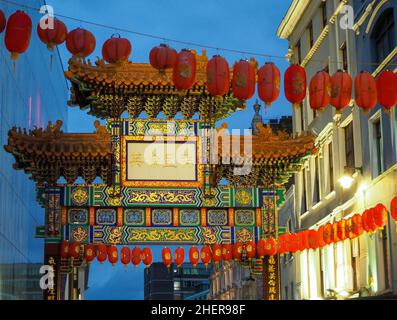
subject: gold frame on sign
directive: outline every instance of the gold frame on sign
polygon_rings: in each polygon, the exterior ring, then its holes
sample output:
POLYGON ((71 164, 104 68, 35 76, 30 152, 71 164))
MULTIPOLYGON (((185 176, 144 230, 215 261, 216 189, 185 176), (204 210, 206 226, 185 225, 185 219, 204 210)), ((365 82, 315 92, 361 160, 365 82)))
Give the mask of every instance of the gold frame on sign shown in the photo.
POLYGON ((193 181, 149 181, 141 180, 127 181, 126 172, 127 172, 126 163, 126 146, 129 141, 133 141, 148 142, 157 140, 160 137, 156 136, 123 136, 121 140, 122 145, 121 152, 121 160, 120 164, 121 176, 121 180, 122 186, 135 187, 178 187, 195 188, 199 188, 204 186, 204 181, 203 166, 200 161, 201 151, 201 142, 199 136, 189 137, 168 136, 161 137, 161 141, 171 141, 182 142, 191 141, 196 142, 196 156, 197 162, 196 166, 197 180, 193 181))

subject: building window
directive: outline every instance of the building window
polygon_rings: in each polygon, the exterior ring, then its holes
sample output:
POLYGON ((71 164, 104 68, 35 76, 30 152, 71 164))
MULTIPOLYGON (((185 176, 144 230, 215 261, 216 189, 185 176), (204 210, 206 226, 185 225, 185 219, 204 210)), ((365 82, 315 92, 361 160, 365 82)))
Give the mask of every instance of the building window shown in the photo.
POLYGON ((325 28, 325 27, 328 23, 327 11, 326 2, 324 2, 326 1, 322 2, 321 7, 322 23, 322 27, 325 28))
POLYGON ((317 155, 314 159, 314 165, 315 169, 314 176, 313 195, 313 205, 314 205, 320 201, 320 181, 319 174, 320 176, 319 165, 319 159, 317 155))
POLYGON ((302 101, 300 104, 299 110, 300 112, 300 117, 301 131, 304 131, 304 106, 302 101))
POLYGON ((311 21, 308 26, 307 29, 309 40, 309 47, 312 48, 314 43, 314 36, 313 25, 312 21, 311 21))
POLYGON ((329 176, 329 192, 335 191, 334 190, 334 174, 333 155, 333 145, 331 141, 328 145, 328 158, 329 176))
POLYGON ((375 44, 375 48, 376 62, 381 63, 395 48, 395 34, 394 19, 393 10, 391 9, 385 12, 378 20, 377 24, 375 26, 373 33, 373 39, 375 44))
POLYGON ((301 41, 299 40, 296 45, 296 63, 301 64, 302 53, 301 52, 301 41))
POLYGON ((350 168, 354 168, 355 166, 354 142, 353 124, 353 120, 344 128, 345 146, 345 158, 346 166, 350 168))
POLYGON ((302 197, 301 210, 301 214, 304 214, 307 210, 307 204, 306 179, 306 169, 303 169, 302 172, 302 197))
POLYGON ((347 46, 346 42, 341 46, 340 50, 341 64, 341 66, 344 71, 348 71, 348 61, 347 46))
POLYGON ((382 150, 382 130, 380 118, 378 118, 372 122, 372 132, 373 136, 372 138, 373 146, 372 150, 373 154, 372 160, 373 159, 372 163, 374 167, 373 168, 373 176, 375 177, 379 175, 383 172, 382 150))

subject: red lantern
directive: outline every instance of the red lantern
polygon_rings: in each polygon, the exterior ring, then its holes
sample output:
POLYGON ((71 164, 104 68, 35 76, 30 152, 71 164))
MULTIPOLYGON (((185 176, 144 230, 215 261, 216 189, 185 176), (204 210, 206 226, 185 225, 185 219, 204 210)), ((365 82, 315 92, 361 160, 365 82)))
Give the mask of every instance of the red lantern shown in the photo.
POLYGON ((265 248, 266 250, 265 252, 267 256, 274 256, 277 252, 277 243, 275 239, 271 237, 266 240, 266 244, 265 248))
POLYGON ((69 257, 69 242, 67 240, 63 240, 65 241, 62 241, 61 246, 61 254, 60 252, 61 258, 66 259, 69 257))
POLYGON ((366 232, 373 232, 375 231, 377 227, 374 220, 374 208, 370 208, 372 209, 365 210, 362 217, 363 219, 363 227, 366 232))
POLYGON ((346 220, 343 219, 338 222, 337 223, 337 235, 339 240, 342 241, 346 240, 348 235, 346 232, 346 220))
POLYGON ((255 258, 256 254, 256 245, 254 241, 250 241, 245 245, 246 253, 246 257, 250 260, 254 258, 255 258))
POLYGON ((354 239, 356 237, 354 233, 353 232, 353 220, 354 219, 350 218, 345 221, 345 231, 344 231, 347 238, 352 239, 354 239))
POLYGON ((253 65, 249 61, 245 60, 241 60, 235 63, 233 68, 232 89, 234 97, 241 100, 248 100, 254 95, 255 91, 255 69, 253 65))
POLYGON ((194 246, 190 248, 189 253, 189 259, 191 264, 195 267, 199 261, 199 251, 197 247, 194 246))
POLYGON ((176 88, 180 90, 187 90, 191 88, 194 84, 196 75, 196 58, 194 53, 187 49, 183 49, 177 56, 175 64, 173 68, 173 82, 176 88))
POLYGON ((362 71, 355 77, 355 88, 356 102, 359 107, 363 109, 367 112, 375 107, 377 103, 377 94, 376 81, 370 73, 362 71))
POLYGON ((298 233, 299 245, 299 251, 303 251, 309 249, 309 230, 305 230, 298 233))
POLYGON ((177 53, 176 51, 165 44, 161 44, 158 46, 153 48, 150 52, 149 57, 150 63, 152 67, 158 70, 162 73, 164 73, 164 70, 168 69, 173 68, 176 62, 177 57, 177 53))
POLYGON ((12 60, 16 60, 20 54, 24 53, 28 49, 30 41, 32 29, 32 23, 31 18, 27 14, 22 11, 18 10, 13 14, 9 17, 6 28, 5 40, 5 44, 8 51, 11 52, 11 56, 12 60))
MULTIPOLYGON (((153 261, 153 256, 152 251, 150 248, 146 247, 142 249, 141 254, 141 259, 143 263, 144 265, 145 263, 146 268, 149 268, 151 265, 153 261)), ((171 254, 171 250, 170 253, 170 258, 172 261, 171 254)))
POLYGON ((352 79, 348 73, 341 70, 338 70, 331 78, 331 91, 330 104, 338 110, 342 110, 349 105, 351 100, 352 94, 352 79))
POLYGON ((107 250, 106 245, 102 244, 98 244, 97 247, 97 260, 102 264, 105 260, 106 262, 107 256, 107 250))
POLYGON ((166 247, 162 249, 162 260, 164 265, 169 269, 172 263, 172 254, 170 249, 166 247))
POLYGON ((324 231, 325 227, 324 226, 320 226, 317 231, 317 235, 318 245, 320 248, 324 247, 326 244, 324 240, 324 231))
POLYGON ((309 248, 313 250, 315 250, 319 247, 318 240, 318 234, 316 230, 309 230, 308 233, 308 240, 309 248))
POLYGON ((391 200, 390 209, 391 215, 393 219, 397 220, 397 196, 396 196, 391 200))
POLYGON ((131 261, 134 266, 135 267, 137 267, 140 263, 143 256, 144 259, 144 254, 142 253, 140 248, 137 246, 136 246, 132 249, 131 254, 131 261))
POLYGON ((120 253, 120 259, 122 263, 126 268, 131 261, 131 252, 129 248, 129 247, 124 246, 121 250, 120 253))
POLYGON ((6 18, 4 13, 1 9, 0 11, 0 32, 1 34, 4 30, 6 26, 6 18))
POLYGON ((118 251, 116 246, 110 246, 107 248, 108 258, 109 262, 114 266, 117 263, 118 259, 118 251))
POLYGON ((91 244, 89 244, 85 247, 84 254, 84 259, 89 263, 91 263, 94 259, 96 254, 95 253, 95 245, 91 244))
POLYGON ((179 247, 175 250, 174 257, 174 261, 177 267, 180 267, 184 262, 185 256, 185 252, 183 248, 179 247))
POLYGON ((323 235, 323 239, 326 245, 332 243, 332 225, 329 223, 327 223, 324 227, 323 235))
POLYGON ((297 234, 290 234, 290 243, 289 248, 290 252, 295 253, 298 251, 299 245, 299 239, 297 234))
POLYGON ((385 70, 378 76, 376 81, 377 85, 378 101, 386 110, 389 110, 395 106, 397 102, 397 75, 391 71, 385 70))
POLYGON ((373 210, 373 217, 376 227, 381 228, 382 228, 387 224, 388 220, 388 213, 386 207, 382 204, 377 204, 373 210))
POLYGON ((212 249, 212 257, 214 261, 216 264, 220 262, 222 259, 222 246, 219 244, 213 244, 212 249))
POLYGON ((117 63, 123 61, 127 61, 131 53, 132 49, 131 43, 127 38, 123 38, 119 35, 112 35, 112 37, 103 44, 102 51, 103 58, 109 63, 117 63))
POLYGON ((295 64, 289 67, 286 71, 284 75, 284 88, 286 99, 294 105, 294 106, 299 107, 299 105, 304 99, 306 95, 306 72, 304 68, 299 65, 295 64))
POLYGON ((287 252, 287 244, 285 234, 282 234, 278 239, 278 254, 282 255, 283 254, 287 252))
POLYGON ((207 89, 211 95, 216 96, 222 96, 228 93, 229 89, 230 80, 229 75, 229 67, 227 61, 222 57, 216 54, 212 59, 208 61, 206 71, 207 69, 207 89))
POLYGON ((331 226, 332 227, 331 232, 331 241, 334 243, 336 243, 340 241, 340 239, 338 237, 338 222, 334 222, 331 226))
POLYGON ((80 242, 74 242, 70 244, 69 251, 69 257, 73 258, 71 259, 75 259, 79 258, 80 254, 80 242))
POLYGON ((270 106, 272 103, 278 99, 280 92, 280 70, 276 67, 274 63, 268 62, 258 70, 258 77, 257 81, 258 95, 260 99, 264 102, 266 106, 270 106))
POLYGON ((222 259, 225 261, 230 262, 231 258, 232 260, 232 256, 233 246, 230 244, 223 244, 222 247, 222 259))
POLYGON ((328 73, 324 71, 320 71, 312 78, 310 82, 309 91, 310 107, 315 110, 321 110, 328 106, 330 102, 331 90, 331 79, 328 73))
POLYGON ((263 259, 266 254, 266 240, 264 239, 260 239, 257 244, 257 253, 259 258, 262 259, 263 259))
POLYGON ((362 216, 358 214, 355 214, 352 218, 351 229, 351 233, 356 237, 360 236, 363 232, 364 231, 363 226, 362 216))
POLYGON ((211 249, 207 246, 203 246, 201 250, 201 260, 204 264, 206 267, 211 260, 212 259, 211 254, 211 249))
POLYGON ((53 50, 55 46, 62 44, 66 39, 67 35, 67 28, 65 24, 63 22, 56 18, 53 19, 54 23, 53 28, 50 28, 42 29, 40 23, 37 26, 37 33, 39 37, 40 40, 45 44, 46 44, 48 49, 53 50))
POLYGON ((77 28, 68 33, 66 40, 66 46, 69 52, 76 56, 80 58, 84 58, 90 55, 95 49, 96 44, 96 40, 93 34, 89 31, 81 28, 77 28))
POLYGON ((242 251, 243 247, 242 243, 238 242, 233 245, 233 253, 232 251, 233 258, 236 262, 237 261, 241 259, 242 251))

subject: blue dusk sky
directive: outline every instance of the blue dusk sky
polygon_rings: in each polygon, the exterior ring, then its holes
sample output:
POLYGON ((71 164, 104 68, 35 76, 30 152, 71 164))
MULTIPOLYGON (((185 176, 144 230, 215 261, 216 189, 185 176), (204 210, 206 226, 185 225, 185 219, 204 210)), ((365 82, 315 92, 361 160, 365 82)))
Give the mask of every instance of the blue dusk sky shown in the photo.
MULTIPOLYGON (((95 51, 90 57, 92 62, 101 55, 102 43, 114 33, 119 33, 130 40, 134 49, 130 59, 134 62, 147 62, 150 49, 163 41, 120 32, 117 28, 156 35, 162 37, 203 44, 214 47, 227 48, 285 57, 287 50, 287 42, 276 37, 276 30, 290 4, 290 0, 202 0, 198 1, 180 0, 119 0, 115 1, 101 0, 47 0, 47 4, 52 5, 58 14, 112 26, 113 30, 75 21, 65 18, 59 18, 66 23, 69 30, 79 27, 85 28, 94 33, 97 43, 95 51)), ((132 265, 125 268, 120 263, 113 268, 108 262, 102 265, 94 261, 90 271, 89 288, 86 293, 86 299, 143 299, 143 267, 134 269, 132 265)), ((76 108, 69 108, 68 132, 92 132, 94 128, 93 123, 95 119, 76 108)), ((247 110, 235 114, 226 121, 230 128, 249 129, 254 112, 252 108, 255 98, 247 102, 247 110)), ((277 102, 265 111, 262 107, 262 116, 266 119, 291 114, 291 105, 285 100, 283 92, 277 102)), ((229 53, 219 50, 207 49, 207 55, 211 57, 216 54, 224 55, 231 67, 236 60, 252 57, 250 55, 229 53)), ((261 64, 270 60, 276 63, 283 74, 288 65, 284 58, 269 58, 258 56, 254 58, 261 64)), ((66 69, 70 55, 63 44, 59 49, 66 69)), ((167 42, 177 50, 184 48, 195 49, 199 54, 202 48, 167 42)), ((155 262, 161 259, 160 247, 152 246, 155 262)))

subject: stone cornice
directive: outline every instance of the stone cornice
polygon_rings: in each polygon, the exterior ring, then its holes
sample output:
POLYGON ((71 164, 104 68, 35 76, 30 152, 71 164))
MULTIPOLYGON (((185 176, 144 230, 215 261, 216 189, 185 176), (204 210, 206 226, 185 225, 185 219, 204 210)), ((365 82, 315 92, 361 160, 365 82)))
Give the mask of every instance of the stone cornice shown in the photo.
POLYGON ((283 39, 288 39, 291 34, 295 28, 303 13, 307 7, 310 3, 310 0, 293 0, 290 6, 277 31, 277 36, 283 39))

